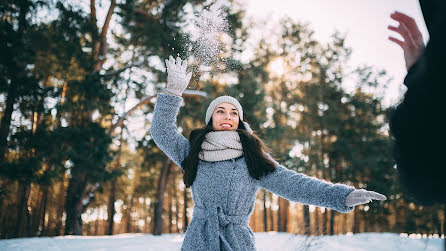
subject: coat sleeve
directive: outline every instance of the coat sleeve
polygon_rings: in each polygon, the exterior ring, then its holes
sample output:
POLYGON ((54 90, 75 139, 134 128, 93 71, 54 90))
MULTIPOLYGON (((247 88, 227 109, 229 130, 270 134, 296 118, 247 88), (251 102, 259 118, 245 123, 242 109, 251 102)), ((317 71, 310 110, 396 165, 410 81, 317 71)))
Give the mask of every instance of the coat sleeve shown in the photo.
POLYGON ((288 200, 305 204, 309 204, 329 208, 344 213, 351 211, 354 207, 347 207, 345 204, 346 197, 355 188, 341 184, 335 184, 322 180, 307 176, 307 175, 290 170, 280 165, 278 165, 275 171, 261 178, 259 183, 260 187, 278 195, 288 200))
POLYGON ((181 167, 181 163, 188 155, 190 148, 188 140, 182 135, 177 132, 176 119, 182 99, 183 98, 172 95, 166 94, 158 94, 157 100, 154 111, 150 132, 153 139, 157 146, 174 162, 181 167))

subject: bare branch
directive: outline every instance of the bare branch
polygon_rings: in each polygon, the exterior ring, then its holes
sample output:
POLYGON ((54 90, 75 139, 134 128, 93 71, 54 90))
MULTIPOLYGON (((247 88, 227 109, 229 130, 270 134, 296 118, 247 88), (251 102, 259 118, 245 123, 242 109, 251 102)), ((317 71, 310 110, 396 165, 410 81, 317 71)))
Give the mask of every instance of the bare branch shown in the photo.
MULTIPOLYGON (((110 128, 109 133, 111 135, 117 127, 122 126, 124 120, 134 112, 144 105, 148 104, 151 100, 153 98, 157 96, 157 94, 151 96, 144 99, 122 115, 121 116, 115 124, 110 128)), ((183 96, 188 97, 208 97, 207 93, 202 91, 189 90, 185 90, 185 92, 183 92, 183 96)))
POLYGON ((85 211, 89 204, 93 201, 95 197, 95 193, 100 186, 100 184, 99 183, 95 183, 95 184, 91 186, 88 192, 86 193, 88 197, 83 200, 82 203, 82 211, 80 212, 85 212, 85 211))
POLYGON ((116 0, 111 0, 111 3, 105 20, 101 31, 101 38, 103 42, 106 38, 106 35, 108 31, 109 26, 111 19, 112 16, 114 12, 114 8, 116 7, 116 0))
POLYGON ((94 68, 95 73, 96 72, 100 70, 102 66, 105 61, 105 54, 107 46, 107 34, 112 16, 114 12, 114 8, 116 7, 116 0, 111 0, 111 3, 105 20, 103 26, 101 30, 100 41, 99 50, 97 54, 98 55, 96 64, 94 68))
POLYGON ((127 69, 134 67, 140 66, 144 64, 144 60, 143 62, 140 62, 128 65, 120 69, 116 70, 114 70, 107 72, 101 76, 109 76, 116 75, 121 73, 127 69))
POLYGON ((153 98, 157 95, 156 94, 146 98, 137 104, 128 111, 123 114, 114 125, 110 128, 109 133, 110 134, 112 134, 117 127, 122 125, 127 116, 131 115, 131 114, 142 106, 148 104, 151 100, 153 98))
POLYGON ((183 93, 183 95, 188 96, 203 96, 201 97, 209 98, 208 94, 207 93, 203 91, 193 90, 188 90, 186 89, 183 93))
POLYGON ((97 18, 96 20, 96 15, 95 0, 90 0, 90 9, 91 11, 90 15, 91 19, 91 23, 96 26, 97 18))

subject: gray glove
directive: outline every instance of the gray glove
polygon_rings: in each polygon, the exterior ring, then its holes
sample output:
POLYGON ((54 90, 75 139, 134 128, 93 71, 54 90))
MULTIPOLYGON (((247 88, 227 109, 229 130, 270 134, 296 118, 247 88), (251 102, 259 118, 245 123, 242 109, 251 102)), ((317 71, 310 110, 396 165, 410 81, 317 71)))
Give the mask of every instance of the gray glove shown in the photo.
POLYGON ((185 59, 183 62, 179 56, 176 60, 170 55, 169 60, 165 60, 166 65, 168 74, 168 77, 166 93, 178 96, 181 96, 184 91, 187 87, 191 78, 192 72, 186 74, 187 62, 185 59))
POLYGON ((387 200, 386 196, 383 195, 376 192, 370 191, 368 191, 364 189, 359 189, 361 190, 355 190, 350 193, 346 198, 345 205, 348 207, 356 206, 356 205, 368 203, 372 201, 372 199, 377 200, 387 200))

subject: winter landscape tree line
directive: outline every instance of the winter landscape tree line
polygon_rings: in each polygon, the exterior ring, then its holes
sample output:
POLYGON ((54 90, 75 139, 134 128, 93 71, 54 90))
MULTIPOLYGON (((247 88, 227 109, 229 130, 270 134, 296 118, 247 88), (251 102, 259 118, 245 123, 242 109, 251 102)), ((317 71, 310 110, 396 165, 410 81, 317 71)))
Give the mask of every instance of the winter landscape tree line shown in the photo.
MULTIPOLYGON (((150 124, 156 96, 166 85, 166 73, 162 63, 169 55, 190 56, 193 49, 190 35, 186 32, 194 14, 208 7, 209 1, 192 1, 94 0, 86 1, 21 0, 0 2, 0 238, 66 235, 97 235, 136 232, 159 234, 184 232, 191 219, 193 204, 190 192, 183 184, 181 170, 157 148, 149 134, 150 124)), ((228 1, 227 16, 230 26, 227 36, 221 35, 226 47, 221 52, 217 63, 204 68, 199 60, 191 57, 191 69, 195 70, 190 86, 183 97, 186 105, 181 108, 178 120, 179 129, 187 138, 192 129, 204 126, 204 111, 213 97, 224 94, 237 97, 244 108, 245 118, 266 143, 278 161, 290 169, 323 179, 378 191, 388 197, 387 201, 359 206, 346 215, 331 210, 292 203, 263 190, 259 190, 251 224, 253 231, 278 231, 311 235, 369 232, 399 232, 443 235, 446 229, 446 205, 436 204, 422 207, 412 200, 398 184, 387 120, 393 109, 382 104, 390 77, 385 71, 368 66, 357 66, 352 70, 348 66, 351 49, 345 45, 345 35, 335 33, 326 45, 317 40, 311 27, 286 18, 273 30, 263 32, 256 46, 249 45, 248 41, 256 25, 245 20, 243 6, 237 1, 228 1)))

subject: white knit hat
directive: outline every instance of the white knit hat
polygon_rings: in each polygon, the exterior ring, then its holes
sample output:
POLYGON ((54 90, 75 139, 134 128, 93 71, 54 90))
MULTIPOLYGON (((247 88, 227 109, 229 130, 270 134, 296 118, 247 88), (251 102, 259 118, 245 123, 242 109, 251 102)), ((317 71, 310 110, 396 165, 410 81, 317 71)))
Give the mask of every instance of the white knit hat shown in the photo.
POLYGON ((238 101, 238 100, 230 96, 220 96, 212 101, 207 109, 205 120, 206 124, 208 124, 211 118, 215 108, 220 104, 223 103, 229 103, 235 106, 239 113, 239 117, 243 122, 243 111, 242 107, 238 101))

